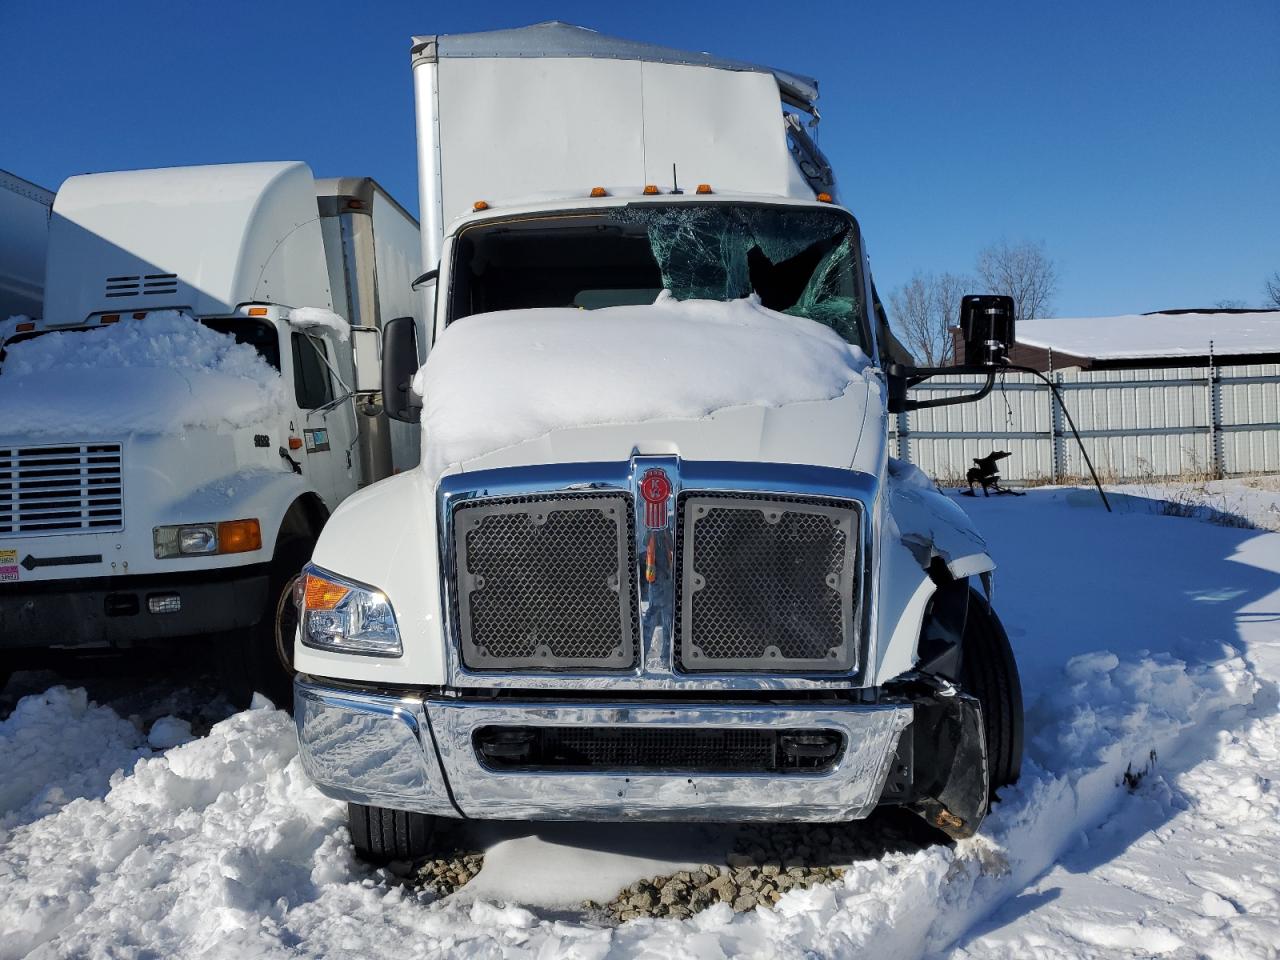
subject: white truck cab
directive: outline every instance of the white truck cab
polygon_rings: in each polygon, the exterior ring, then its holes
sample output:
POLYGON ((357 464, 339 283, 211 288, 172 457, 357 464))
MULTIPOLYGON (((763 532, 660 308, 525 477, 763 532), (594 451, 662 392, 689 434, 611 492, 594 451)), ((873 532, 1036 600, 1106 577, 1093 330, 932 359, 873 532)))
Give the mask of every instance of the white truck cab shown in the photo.
POLYGON ((382 399, 390 415, 423 425, 421 465, 351 496, 328 522, 304 578, 295 647, 295 714, 305 770, 325 793, 348 802, 353 841, 360 855, 381 862, 426 856, 437 818, 760 820, 859 819, 883 803, 907 805, 956 837, 976 830, 993 790, 1018 776, 1022 716, 1015 665, 989 602, 993 561, 962 512, 914 469, 887 456, 891 391, 902 393, 856 218, 835 201, 835 179, 795 110, 816 121, 816 82, 792 73, 616 39, 558 22, 498 33, 414 38, 424 263, 436 269, 431 355, 421 371, 412 327, 394 322, 384 330, 382 399))
POLYGON ((57 192, 50 221, 43 318, 15 317, 0 327, 0 655, 10 667, 47 648, 100 648, 214 635, 246 684, 287 695, 272 633, 278 596, 305 561, 326 518, 358 487, 417 463, 417 430, 355 409, 350 327, 376 327, 393 316, 423 319, 409 284, 421 266, 417 224, 371 180, 316 181, 306 164, 280 161, 73 176, 57 192))

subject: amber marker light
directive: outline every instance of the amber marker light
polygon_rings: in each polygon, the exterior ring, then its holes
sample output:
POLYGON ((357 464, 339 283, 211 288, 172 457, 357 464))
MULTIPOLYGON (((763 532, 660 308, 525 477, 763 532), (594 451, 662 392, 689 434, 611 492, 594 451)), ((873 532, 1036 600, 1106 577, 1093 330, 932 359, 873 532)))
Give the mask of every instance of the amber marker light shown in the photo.
POLYGON ((696 189, 696 194, 701 195, 712 194, 713 192, 711 185, 703 183, 705 184, 699 184, 696 189))
POLYGON ((816 198, 819 202, 826 203, 833 203, 833 199, 832 195, 826 192, 821 192, 817 194, 816 198))
POLYGON ((335 609, 340 602, 350 593, 350 588, 323 578, 313 573, 308 573, 305 578, 303 593, 304 608, 309 611, 327 611, 335 609))
POLYGON ((290 450, 298 450, 302 448, 303 442, 301 438, 295 437, 290 437, 288 440, 288 446, 290 450))
POLYGON ((489 209, 489 202, 482 200, 476 200, 473 206, 473 211, 480 212, 489 209))
POLYGON ((643 187, 642 194, 648 196, 659 195, 659 188, 653 184, 648 184, 643 187))
POLYGON ((34 331, 37 325, 33 322, 22 322, 15 325, 15 332, 20 333, 34 331))
POLYGON ((248 310, 248 316, 253 317, 265 317, 268 313, 268 307, 257 306, 259 307, 250 307, 248 310))
POLYGON ((589 196, 592 198, 599 198, 608 196, 608 193, 604 187, 600 186, 596 186, 591 189, 589 196))
POLYGON ((217 530, 218 554, 251 552, 262 548, 262 540, 259 522, 257 519, 247 519, 219 522, 217 530))

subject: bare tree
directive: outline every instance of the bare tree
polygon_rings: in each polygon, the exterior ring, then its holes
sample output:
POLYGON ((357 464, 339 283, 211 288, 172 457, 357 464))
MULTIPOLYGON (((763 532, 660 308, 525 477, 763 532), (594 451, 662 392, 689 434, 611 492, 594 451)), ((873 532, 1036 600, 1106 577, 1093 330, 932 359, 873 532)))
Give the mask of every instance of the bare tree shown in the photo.
POLYGON ((1222 309, 1243 309, 1247 306, 1245 301, 1237 299, 1220 299, 1215 304, 1216 307, 1222 309))
POLYGON ((1055 264, 1048 255, 1043 244, 1026 240, 1013 244, 1003 240, 986 248, 978 254, 975 270, 985 287, 984 292, 1011 296, 1014 301, 1016 317, 1019 321, 1044 316, 1051 308, 1058 281, 1055 264))
POLYGON ((1264 286, 1266 298, 1265 305, 1269 307, 1280 308, 1280 271, 1276 271, 1270 277, 1265 280, 1264 286))
POLYGON ((954 348, 951 330, 958 322, 960 301, 972 282, 965 277, 949 273, 937 275, 917 272, 908 283, 896 289, 889 297, 892 317, 907 347, 920 362, 927 366, 944 366, 954 362, 954 348))

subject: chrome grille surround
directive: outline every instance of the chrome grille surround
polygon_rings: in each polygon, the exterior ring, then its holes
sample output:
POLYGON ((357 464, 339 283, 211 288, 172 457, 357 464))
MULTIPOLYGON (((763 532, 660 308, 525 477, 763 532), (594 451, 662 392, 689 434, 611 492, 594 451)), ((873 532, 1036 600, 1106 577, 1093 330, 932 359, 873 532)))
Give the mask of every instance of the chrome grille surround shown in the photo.
POLYGON ((629 502, 625 497, 558 494, 469 503, 459 507, 453 518, 459 626, 463 663, 476 669, 620 669, 635 663, 634 595, 629 502))
POLYGON ((724 670, 847 672, 856 665, 857 615, 861 582, 858 569, 860 509, 857 504, 764 495, 743 496, 687 493, 681 500, 680 573, 677 602, 677 667, 688 672, 724 670))
POLYGON ((446 685, 463 690, 567 690, 615 695, 620 691, 856 691, 864 686, 865 664, 875 662, 875 568, 871 546, 877 533, 878 478, 863 472, 835 468, 753 462, 689 461, 672 456, 636 456, 627 461, 554 464, 500 468, 451 474, 440 480, 435 494, 441 581, 446 685), (708 670, 688 671, 681 669, 677 622, 679 505, 684 494, 826 502, 856 511, 857 571, 851 571, 860 598, 852 610, 855 634, 848 667, 835 669, 825 660, 822 669, 729 670, 720 665, 708 670), (632 505, 636 661, 629 667, 606 670, 568 667, 501 669, 472 667, 463 660, 455 544, 454 516, 470 504, 509 498, 545 498, 560 495, 624 496, 632 505), (663 470, 671 482, 664 527, 647 528, 646 503, 639 494, 640 479, 655 466, 663 470), (654 580, 648 581, 643 570, 650 534, 654 541, 654 580))
POLYGON ((121 531, 124 526, 124 505, 122 481, 122 444, 107 442, 88 442, 38 445, 15 445, 0 447, 0 538, 121 531))

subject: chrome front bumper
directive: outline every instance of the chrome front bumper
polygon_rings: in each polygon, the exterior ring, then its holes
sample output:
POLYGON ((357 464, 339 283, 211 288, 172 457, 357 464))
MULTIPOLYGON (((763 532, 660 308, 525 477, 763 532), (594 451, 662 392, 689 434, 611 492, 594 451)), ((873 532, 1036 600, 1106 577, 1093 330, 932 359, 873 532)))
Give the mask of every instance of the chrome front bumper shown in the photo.
POLYGON ((832 821, 857 819, 868 815, 878 802, 901 734, 913 718, 911 704, 783 706, 748 704, 613 703, 484 701, 385 696, 325 687, 301 678, 295 679, 295 713, 302 762, 309 777, 327 795, 340 800, 448 816, 488 819, 583 820, 832 821), (708 774, 661 772, 501 771, 484 766, 476 755, 471 735, 484 725, 575 726, 665 725, 674 727, 751 728, 827 727, 843 733, 846 751, 836 764, 820 773, 708 774))

